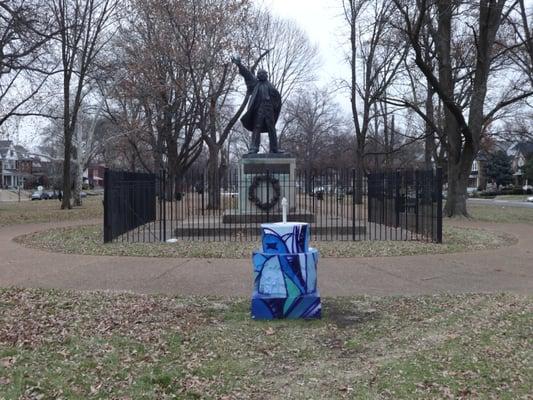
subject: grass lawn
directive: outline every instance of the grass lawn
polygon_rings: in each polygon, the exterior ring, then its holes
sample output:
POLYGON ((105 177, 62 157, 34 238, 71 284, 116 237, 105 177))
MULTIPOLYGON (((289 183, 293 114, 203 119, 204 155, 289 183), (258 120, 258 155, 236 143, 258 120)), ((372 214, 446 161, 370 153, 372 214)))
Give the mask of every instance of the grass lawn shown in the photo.
POLYGON ((522 194, 524 195, 500 195, 495 197, 496 200, 507 200, 522 201, 526 201, 527 198, 532 195, 522 194))
MULTIPOLYGON (((125 243, 120 242, 103 245, 102 240, 102 226, 91 226, 60 228, 26 235, 16 238, 16 241, 26 246, 46 250, 71 254, 168 257, 245 258, 249 258, 252 251, 256 249, 258 245, 256 241, 250 242, 221 242, 179 241, 173 244, 159 243, 125 243)), ((444 244, 439 244, 409 241, 363 241, 355 242, 347 241, 341 242, 337 241, 323 242, 318 243, 321 256, 328 257, 362 257, 391 256, 445 253, 491 249, 515 243, 517 239, 506 234, 493 232, 477 229, 446 227, 444 231, 444 244)))
POLYGON ((515 295, 475 295, 378 298, 364 297, 325 299, 323 303, 324 318, 319 321, 285 321, 261 322, 249 320, 249 299, 176 298, 121 294, 8 289, 0 291, 0 398, 11 399, 292 399, 413 399, 474 398, 525 399, 532 394, 533 353, 532 298, 515 295))
POLYGON ((533 208, 512 207, 508 206, 476 205, 468 204, 468 211, 473 219, 481 221, 499 223, 533 223, 533 208))
POLYGON ((74 208, 70 210, 60 210, 60 201, 56 200, 26 201, 20 202, 0 202, 0 226, 8 226, 27 223, 50 222, 84 220, 98 218, 103 216, 102 196, 93 196, 83 199, 83 206, 74 208))

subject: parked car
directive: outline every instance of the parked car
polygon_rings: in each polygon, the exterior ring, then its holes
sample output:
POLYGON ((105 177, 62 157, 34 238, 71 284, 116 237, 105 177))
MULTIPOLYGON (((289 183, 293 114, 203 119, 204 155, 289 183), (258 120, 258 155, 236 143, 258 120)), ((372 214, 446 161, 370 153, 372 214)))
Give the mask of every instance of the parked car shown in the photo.
POLYGON ((47 192, 46 192, 48 196, 48 199, 57 199, 58 197, 58 196, 57 192, 53 191, 49 191, 47 192))
POLYGON ((473 187, 468 187, 467 189, 467 193, 468 197, 475 197, 477 194, 477 188, 473 187))
POLYGON ((323 186, 319 186, 314 188, 310 194, 310 196, 317 196, 315 197, 319 200, 322 200, 324 196, 326 190, 325 189, 323 186))
POLYGON ((48 194, 48 193, 41 191, 36 191, 32 193, 31 200, 46 200, 50 198, 48 194))
POLYGON ((533 196, 528 196, 530 197, 527 197, 526 201, 528 202, 532 202, 533 204, 533 196))
POLYGON ((528 192, 529 192, 533 191, 533 186, 531 185, 524 185, 522 188, 523 191, 528 192))

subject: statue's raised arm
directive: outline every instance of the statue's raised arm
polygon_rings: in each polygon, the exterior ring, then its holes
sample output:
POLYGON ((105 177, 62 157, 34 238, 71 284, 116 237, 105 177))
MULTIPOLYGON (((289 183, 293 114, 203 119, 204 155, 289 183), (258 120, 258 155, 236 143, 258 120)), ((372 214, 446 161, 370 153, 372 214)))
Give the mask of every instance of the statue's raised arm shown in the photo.
POLYGON ((243 65, 241 60, 239 56, 235 56, 230 60, 238 67, 240 75, 242 75, 245 81, 245 83, 247 87, 248 92, 251 93, 255 87, 257 83, 257 78, 253 75, 251 71, 243 65))

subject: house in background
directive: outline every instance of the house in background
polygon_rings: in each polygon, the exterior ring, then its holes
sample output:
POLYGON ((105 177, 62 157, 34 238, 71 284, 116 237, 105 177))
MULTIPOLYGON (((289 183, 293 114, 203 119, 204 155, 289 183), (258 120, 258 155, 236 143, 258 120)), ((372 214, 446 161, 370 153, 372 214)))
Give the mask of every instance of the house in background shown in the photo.
POLYGON ((533 142, 521 142, 514 145, 507 150, 507 155, 511 157, 511 163, 514 174, 515 184, 520 186, 526 183, 523 178, 523 173, 522 169, 526 163, 529 158, 533 157, 533 142))
POLYGON ((469 188, 473 188, 476 190, 485 190, 486 186, 486 178, 484 173, 484 169, 486 164, 487 158, 487 153, 483 151, 480 151, 477 156, 473 161, 471 171, 469 176, 468 185, 469 188))
POLYGON ((484 150, 479 151, 473 163, 469 178, 468 187, 480 190, 486 190, 488 182, 484 174, 486 164, 492 154, 498 151, 504 151, 510 159, 514 177, 513 185, 521 186, 525 183, 522 177, 523 174, 522 169, 528 159, 533 156, 533 142, 514 142, 501 140, 493 142, 489 148, 484 150))
POLYGON ((104 164, 90 164, 84 172, 84 183, 88 184, 90 188, 96 188, 96 189, 104 187, 104 180, 105 168, 106 168, 104 164))
POLYGON ((15 146, 11 140, 2 140, 0 143, 0 187, 5 188, 15 188, 24 186, 24 182, 32 177, 32 166, 33 160, 29 158, 27 150, 22 146, 16 145, 15 146))

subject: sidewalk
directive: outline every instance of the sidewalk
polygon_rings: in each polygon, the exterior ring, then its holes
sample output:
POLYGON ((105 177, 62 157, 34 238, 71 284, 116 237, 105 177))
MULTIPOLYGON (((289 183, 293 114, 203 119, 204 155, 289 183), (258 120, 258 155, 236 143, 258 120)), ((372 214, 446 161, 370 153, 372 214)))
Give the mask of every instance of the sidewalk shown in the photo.
MULTIPOLYGON (((251 259, 187 259, 67 255, 25 248, 12 241, 14 237, 27 233, 74 224, 64 223, 24 225, 0 228, 0 287, 54 288, 84 290, 111 290, 180 295, 249 296, 252 288, 252 272, 251 259)), ((411 295, 420 294, 478 292, 512 292, 533 295, 533 226, 522 224, 488 224, 477 223, 477 227, 508 232, 520 239, 516 245, 499 249, 457 254, 366 258, 322 258, 319 263, 319 286, 322 296, 375 295, 411 295)))

